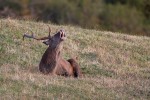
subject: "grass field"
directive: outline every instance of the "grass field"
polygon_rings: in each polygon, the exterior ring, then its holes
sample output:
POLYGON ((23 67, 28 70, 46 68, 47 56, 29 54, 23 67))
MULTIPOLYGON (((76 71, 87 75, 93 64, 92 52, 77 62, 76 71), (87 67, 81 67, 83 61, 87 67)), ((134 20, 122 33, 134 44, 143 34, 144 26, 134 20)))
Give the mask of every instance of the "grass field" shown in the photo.
POLYGON ((60 99, 69 100, 109 100, 146 100, 150 99, 150 38, 148 37, 129 36, 124 34, 93 30, 83 29, 79 27, 67 26, 60 26, 51 24, 46 24, 42 22, 26 21, 7 19, 0 19, 0 100, 14 100, 18 99, 25 100, 40 100, 51 99, 62 100, 60 99), (72 78, 67 78, 59 76, 55 76, 45 75, 39 72, 38 67, 41 57, 47 47, 41 41, 37 41, 32 39, 28 39, 22 40, 22 35, 26 32, 32 30, 37 37, 48 36, 48 29, 47 25, 51 27, 53 35, 58 29, 64 29, 67 34, 67 38, 64 42, 63 57, 67 59, 78 56, 78 61, 80 66, 83 73, 83 77, 78 79, 72 78))

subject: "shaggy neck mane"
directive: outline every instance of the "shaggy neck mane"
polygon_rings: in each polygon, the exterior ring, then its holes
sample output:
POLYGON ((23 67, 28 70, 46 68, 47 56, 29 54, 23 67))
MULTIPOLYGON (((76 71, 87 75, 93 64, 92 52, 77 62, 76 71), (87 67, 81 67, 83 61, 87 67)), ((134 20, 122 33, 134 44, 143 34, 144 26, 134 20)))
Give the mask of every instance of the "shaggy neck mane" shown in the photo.
POLYGON ((60 55, 60 48, 58 47, 54 48, 48 47, 47 51, 46 49, 47 55, 47 62, 56 62, 57 63, 59 59, 60 55))

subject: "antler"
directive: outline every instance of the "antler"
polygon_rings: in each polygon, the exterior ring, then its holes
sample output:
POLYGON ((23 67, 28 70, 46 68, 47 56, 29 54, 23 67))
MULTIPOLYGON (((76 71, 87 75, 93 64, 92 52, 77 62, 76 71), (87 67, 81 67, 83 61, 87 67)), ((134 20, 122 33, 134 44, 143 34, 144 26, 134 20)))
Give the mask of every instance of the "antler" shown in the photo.
POLYGON ((43 40, 50 39, 51 38, 51 34, 50 36, 51 30, 49 26, 48 25, 49 29, 49 33, 48 37, 36 38, 33 34, 34 34, 31 30, 32 34, 32 35, 28 35, 26 32, 23 36, 23 41, 25 37, 30 38, 32 38, 38 40, 43 40))

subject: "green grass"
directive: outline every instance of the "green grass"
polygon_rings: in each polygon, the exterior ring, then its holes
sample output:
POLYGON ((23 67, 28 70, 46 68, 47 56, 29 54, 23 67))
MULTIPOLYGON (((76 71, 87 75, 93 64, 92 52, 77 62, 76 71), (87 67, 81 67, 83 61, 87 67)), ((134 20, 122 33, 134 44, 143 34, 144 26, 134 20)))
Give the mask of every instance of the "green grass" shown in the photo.
POLYGON ((89 100, 87 99, 96 100, 100 99, 103 100, 119 100, 121 99, 126 100, 133 99, 137 100, 150 99, 150 37, 145 37, 131 36, 118 33, 114 33, 105 31, 99 31, 93 30, 83 29, 79 27, 67 26, 57 26, 59 25, 46 24, 42 22, 25 21, 21 20, 4 19, 0 19, 0 99, 15 99, 33 99, 37 100, 54 99, 58 100, 62 99, 66 100, 66 98, 76 100, 82 99, 89 100), (38 71, 38 67, 41 57, 47 47, 40 41, 29 39, 22 40, 22 35, 27 31, 32 30, 36 36, 40 37, 48 35, 48 29, 47 25, 51 27, 53 35, 57 29, 64 29, 67 34, 67 39, 64 43, 63 55, 62 56, 66 59, 78 56, 78 61, 80 66, 83 73, 83 77, 78 79, 61 77, 62 76, 56 76, 44 75, 38 71))

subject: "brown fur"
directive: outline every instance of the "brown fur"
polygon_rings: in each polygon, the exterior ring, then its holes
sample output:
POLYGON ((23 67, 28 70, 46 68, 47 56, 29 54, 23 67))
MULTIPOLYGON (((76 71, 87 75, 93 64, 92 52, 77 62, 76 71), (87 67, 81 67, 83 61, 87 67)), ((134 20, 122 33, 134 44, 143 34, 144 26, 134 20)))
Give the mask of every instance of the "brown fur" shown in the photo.
POLYGON ((47 41, 43 43, 49 45, 49 46, 43 55, 39 65, 39 69, 42 73, 47 74, 59 75, 66 76, 72 76, 77 77, 81 76, 81 72, 78 64, 75 59, 64 60, 61 56, 62 44, 63 41, 65 37, 65 33, 62 32, 64 31, 60 31, 57 33, 47 41))

